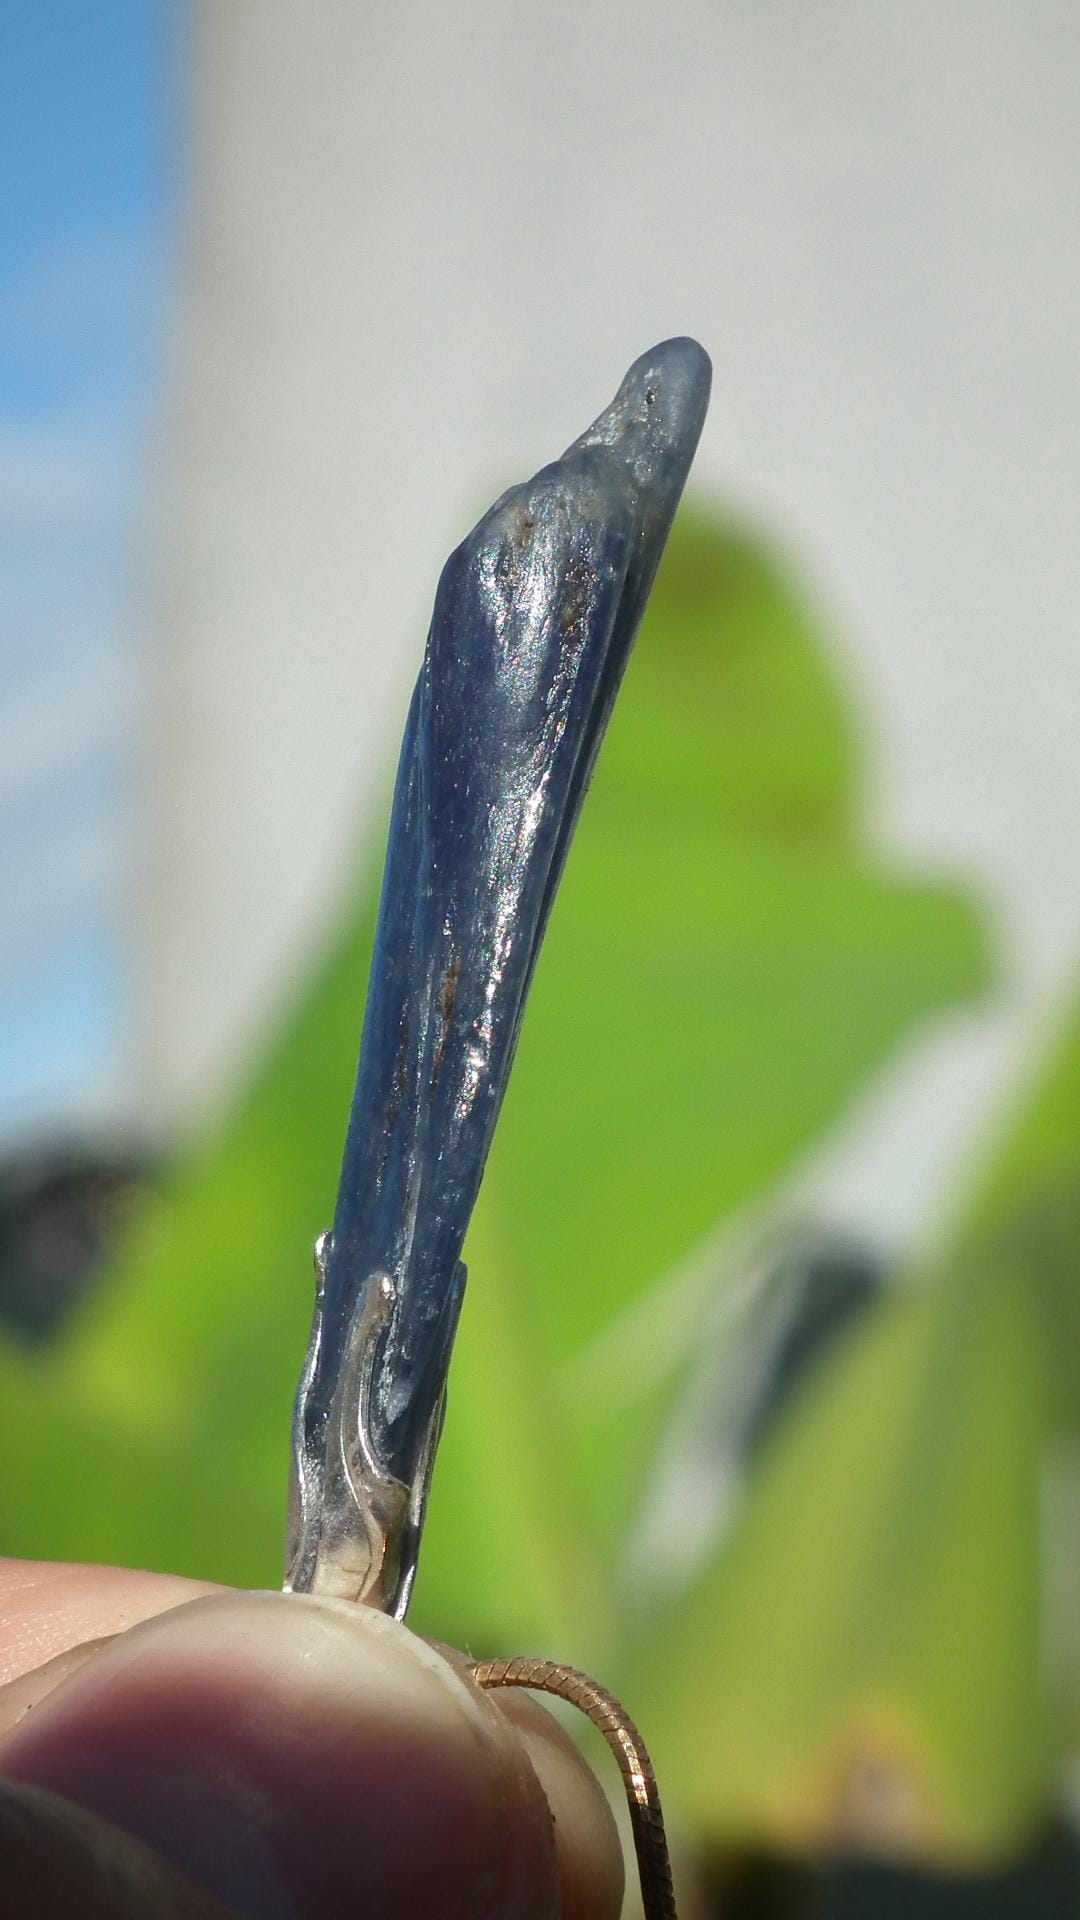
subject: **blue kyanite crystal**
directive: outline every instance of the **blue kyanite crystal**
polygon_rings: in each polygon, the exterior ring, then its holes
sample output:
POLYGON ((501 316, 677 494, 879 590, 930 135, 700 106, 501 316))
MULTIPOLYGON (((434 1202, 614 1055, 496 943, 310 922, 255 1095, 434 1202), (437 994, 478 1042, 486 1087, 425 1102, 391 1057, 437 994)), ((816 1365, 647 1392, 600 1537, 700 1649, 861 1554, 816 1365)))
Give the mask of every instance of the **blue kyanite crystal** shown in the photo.
POLYGON ((511 1065, 530 978, 582 798, 700 433, 710 389, 710 362, 700 346, 686 338, 665 342, 635 361, 610 405, 558 460, 501 497, 449 559, 440 580, 424 660, 410 709, 399 767, 358 1071, 326 1270, 321 1333, 306 1386, 305 1424, 310 1450, 326 1427, 357 1301, 375 1275, 389 1275, 391 1307, 371 1370, 366 1438, 381 1470, 409 1488, 417 1476, 445 1376, 464 1283, 460 1254, 511 1065))

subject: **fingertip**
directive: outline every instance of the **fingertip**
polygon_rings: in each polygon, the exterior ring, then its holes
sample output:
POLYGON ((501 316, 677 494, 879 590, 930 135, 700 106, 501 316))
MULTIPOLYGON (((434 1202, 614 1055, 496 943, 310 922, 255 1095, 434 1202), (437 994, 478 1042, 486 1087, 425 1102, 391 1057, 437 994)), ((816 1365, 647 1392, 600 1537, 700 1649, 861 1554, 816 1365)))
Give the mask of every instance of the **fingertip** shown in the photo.
POLYGON ((559 1911, 557 1859, 548 1802, 511 1723, 448 1662, 393 1620, 366 1608, 276 1594, 242 1594, 195 1601, 113 1640, 43 1701, 0 1746, 0 1770, 70 1799, 142 1839, 216 1895, 250 1914, 303 1914, 307 1920, 355 1909, 370 1915, 474 1916, 479 1920, 553 1920, 559 1911))

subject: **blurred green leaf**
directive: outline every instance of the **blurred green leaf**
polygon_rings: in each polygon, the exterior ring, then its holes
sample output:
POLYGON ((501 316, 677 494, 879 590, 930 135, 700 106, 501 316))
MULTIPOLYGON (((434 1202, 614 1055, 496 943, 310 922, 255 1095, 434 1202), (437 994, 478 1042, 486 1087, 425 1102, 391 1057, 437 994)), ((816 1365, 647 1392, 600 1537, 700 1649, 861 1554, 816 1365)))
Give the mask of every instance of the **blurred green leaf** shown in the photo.
POLYGON ((1021 1841, 1046 1815, 1066 1757, 1080 1742, 1080 1638, 1074 1621, 1080 1552, 1080 1011, 1075 1011, 1036 1084, 1001 1136, 969 1217, 937 1272, 900 1290, 827 1362, 791 1408, 749 1489, 743 1512, 702 1578, 662 1617, 630 1680, 669 1790, 714 1838, 757 1834, 790 1849, 854 1844, 957 1860, 1000 1853, 1021 1841))
POLYGON ((1017 1223, 1044 1207, 1054 1208, 1069 1194, 1080 1194, 1080 1162, 1076 1148, 1080 1137, 1080 1006, 1069 1007, 1016 1113, 1007 1113, 981 1182, 963 1236, 968 1244, 1015 1228, 1017 1223))
MULTIPOLYGON (((762 1194, 924 1014, 976 991, 985 977, 980 926, 957 892, 891 869, 858 842, 858 771, 850 722, 812 623, 784 575, 756 544, 729 528, 684 514, 670 546, 557 903, 467 1254, 471 1272, 418 1590, 419 1624, 481 1645, 555 1645, 565 1657, 610 1659, 620 1640, 609 1602, 609 1563, 686 1355, 686 1327, 660 1309, 649 1349, 612 1394, 603 1345, 634 1303, 658 1301, 665 1276, 730 1209, 762 1194)), ((15 1552, 112 1557, 247 1582, 277 1581, 283 1516, 289 1404, 306 1338, 312 1239, 329 1218, 351 1082, 371 923, 370 901, 220 1135, 179 1170, 168 1196, 135 1237, 121 1270, 56 1353, 36 1362, 0 1355, 0 1438, 20 1465, 4 1486, 3 1545, 15 1552)))
POLYGON ((1043 1518, 1040 1558, 1044 1596, 1044 1666, 1057 1703, 1056 1727, 1062 1749, 1080 1750, 1080 1631, 1075 1616, 1080 1584, 1080 1156, 1080 1000, 1069 1009, 1044 1064, 994 1153, 955 1257, 977 1273, 994 1276, 1021 1295, 1034 1330, 1044 1413, 1044 1443, 1039 1465, 1043 1518))
POLYGON ((1041 1412, 1030 1315, 1015 1288, 922 1285, 893 1300, 820 1371, 767 1451, 735 1528, 701 1580, 659 1621, 632 1674, 633 1695, 669 1796, 715 1840, 754 1837, 792 1849, 852 1846, 956 1861, 1005 1848, 1044 1807, 1054 1775, 1049 1709, 1039 1676, 1038 1456, 1041 1412))
MULTIPOLYGON (((1080 1007, 1071 1007, 1033 1084, 994 1152, 958 1246, 958 1256, 981 1270, 1004 1272, 1029 1294, 1038 1329, 1053 1436, 1060 1446, 1080 1447, 1080 1075, 1080 1007)), ((1080 1454, 1075 1460, 1075 1475, 1080 1489, 1080 1454)), ((1080 1631, 1075 1650, 1080 1665, 1080 1631)), ((1080 1524, 1080 1492, 1075 1515, 1080 1524)))

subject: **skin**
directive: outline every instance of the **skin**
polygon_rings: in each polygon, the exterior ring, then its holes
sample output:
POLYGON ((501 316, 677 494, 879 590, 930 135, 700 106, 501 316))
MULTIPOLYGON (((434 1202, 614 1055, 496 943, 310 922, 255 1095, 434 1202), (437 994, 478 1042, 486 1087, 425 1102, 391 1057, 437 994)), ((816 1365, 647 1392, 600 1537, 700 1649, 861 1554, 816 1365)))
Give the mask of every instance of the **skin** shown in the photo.
POLYGON ((230 1914, 277 1920, 413 1915, 427 1920, 617 1920, 622 1898, 622 1857, 607 1801, 563 1730, 527 1695, 485 1695, 468 1679, 461 1655, 429 1645, 373 1609, 276 1593, 236 1593, 177 1578, 110 1568, 0 1561, 0 1860, 27 1916, 78 1911, 81 1920, 219 1920, 230 1914))

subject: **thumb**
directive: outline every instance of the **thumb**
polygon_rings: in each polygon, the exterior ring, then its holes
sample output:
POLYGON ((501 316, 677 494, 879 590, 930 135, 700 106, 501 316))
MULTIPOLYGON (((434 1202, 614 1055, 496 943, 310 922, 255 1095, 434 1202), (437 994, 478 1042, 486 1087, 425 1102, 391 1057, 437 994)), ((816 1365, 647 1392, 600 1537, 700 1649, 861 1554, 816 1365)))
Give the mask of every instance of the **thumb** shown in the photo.
POLYGON ((69 1799, 139 1838, 229 1905, 251 1916, 414 1915, 430 1920, 552 1920, 559 1913, 558 1872, 550 1809, 522 1743, 506 1716, 443 1657, 384 1614, 339 1602, 265 1593, 202 1598, 150 1620, 109 1642, 28 1712, 0 1745, 0 1773, 69 1799))

